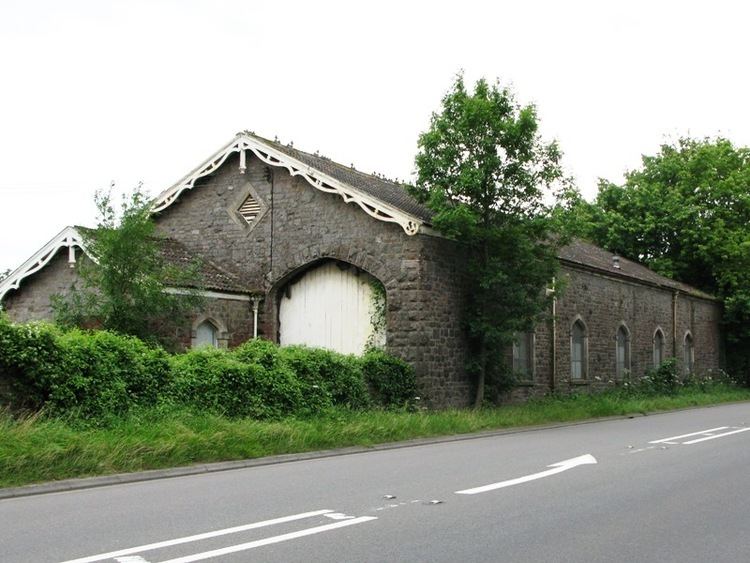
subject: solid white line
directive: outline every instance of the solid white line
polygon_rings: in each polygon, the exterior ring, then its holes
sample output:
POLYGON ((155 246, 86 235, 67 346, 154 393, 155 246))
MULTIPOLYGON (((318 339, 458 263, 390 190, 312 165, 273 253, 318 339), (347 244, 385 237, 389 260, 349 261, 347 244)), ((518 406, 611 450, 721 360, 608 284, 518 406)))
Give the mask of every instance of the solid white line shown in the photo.
POLYGON ((688 437, 726 429, 730 427, 723 426, 719 427, 686 434, 661 439, 648 442, 650 444, 654 444, 676 440, 688 437))
POLYGON ((707 437, 702 438, 682 443, 684 445, 689 445, 698 443, 717 438, 719 438, 747 431, 750 431, 750 427, 748 428, 743 428, 724 433, 707 437))
POLYGON ((347 520, 284 534, 263 539, 196 554, 164 561, 163 563, 188 563, 225 555, 290 540, 344 527, 353 525, 377 519, 377 517, 361 517, 350 520, 347 520))
POLYGON ((90 563, 151 550, 187 543, 215 537, 293 521, 321 515, 333 512, 333 510, 324 509, 259 522, 245 525, 208 532, 139 546, 62 562, 65 563, 90 563))

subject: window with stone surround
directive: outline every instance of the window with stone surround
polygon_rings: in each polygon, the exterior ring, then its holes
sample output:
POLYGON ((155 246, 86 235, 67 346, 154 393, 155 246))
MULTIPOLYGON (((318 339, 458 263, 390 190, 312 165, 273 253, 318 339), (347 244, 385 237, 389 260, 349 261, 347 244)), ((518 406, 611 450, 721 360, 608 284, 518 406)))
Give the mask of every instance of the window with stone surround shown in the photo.
POLYGON ((617 378, 623 378, 630 370, 630 333, 626 325, 623 323, 618 328, 616 335, 616 374, 617 378))
POLYGON ((571 343, 571 380, 576 380, 580 381, 585 379, 587 375, 587 333, 586 326, 580 318, 572 324, 570 337, 571 343))
POLYGON ((664 359, 664 352, 665 340, 663 332, 661 328, 657 328, 654 334, 653 341, 653 364, 654 368, 658 368, 663 363, 664 359))
POLYGON ((694 349, 694 343, 693 338, 690 332, 686 332, 684 339, 683 354, 684 369, 686 374, 691 374, 694 370, 694 361, 695 356, 694 349))
POLYGON ((513 371, 521 380, 529 380, 533 379, 534 373, 534 333, 530 332, 524 333, 516 333, 513 345, 513 371))

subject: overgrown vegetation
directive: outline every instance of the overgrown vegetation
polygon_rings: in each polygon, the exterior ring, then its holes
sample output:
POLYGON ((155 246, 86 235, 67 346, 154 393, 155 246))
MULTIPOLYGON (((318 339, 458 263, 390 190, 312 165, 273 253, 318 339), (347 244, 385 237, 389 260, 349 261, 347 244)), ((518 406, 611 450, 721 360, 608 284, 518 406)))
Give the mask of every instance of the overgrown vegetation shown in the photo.
POLYGON ((231 351, 206 348, 173 355, 156 346, 149 346, 137 338, 104 331, 64 330, 48 324, 16 325, 0 314, 0 381, 4 382, 4 402, 19 410, 44 411, 52 416, 64 415, 92 425, 106 426, 111 418, 121 417, 130 411, 148 407, 186 408, 232 418, 277 419, 288 416, 309 416, 333 407, 351 409, 406 407, 414 402, 416 387, 414 372, 409 365, 378 350, 370 350, 362 357, 348 356, 329 351, 298 346, 283 348, 265 340, 252 340, 231 351))
POLYGON ((134 338, 105 331, 64 330, 47 324, 14 325, 0 313, 0 391, 20 411, 0 410, 0 487, 41 481, 358 445, 363 446, 406 439, 625 414, 750 399, 750 390, 737 387, 724 373, 703 377, 680 375, 672 359, 643 378, 606 393, 541 399, 520 405, 484 410, 430 412, 419 408, 414 373, 409 365, 376 349, 361 357, 347 356, 328 351, 295 346, 281 348, 267 341, 253 340, 231 351, 206 348, 174 355, 134 338))
POLYGON ((21 418, 0 412, 0 486, 16 486, 42 481, 240 459, 351 446, 370 446, 380 443, 424 437, 432 437, 558 422, 568 422, 596 417, 642 413, 750 399, 750 390, 714 382, 702 386, 688 385, 669 395, 620 390, 600 394, 549 398, 497 409, 455 410, 437 412, 333 409, 323 410, 316 417, 290 418, 279 421, 261 421, 250 418, 231 418, 208 412, 166 406, 137 409, 122 417, 111 419, 106 427, 82 427, 77 419, 39 415, 21 418))
POLYGON ((132 193, 123 195, 119 211, 115 209, 112 199, 112 188, 97 192, 95 199, 98 214, 97 229, 79 229, 89 258, 79 262, 80 285, 71 287, 64 295, 53 296, 52 303, 56 322, 64 326, 97 327, 135 336, 145 340, 153 339, 155 324, 161 325, 163 334, 169 333, 167 329, 202 302, 196 290, 200 288, 199 263, 175 266, 165 260, 152 218, 150 198, 138 186, 132 193), (179 295, 165 291, 167 284, 183 289, 179 295))
POLYGON ((486 381, 498 387, 503 373, 494 369, 503 365, 503 352, 511 345, 515 333, 528 331, 547 308, 548 298, 545 289, 552 282, 557 266, 556 245, 563 241, 551 234, 550 196, 565 194, 570 185, 560 166, 561 153, 555 143, 545 144, 540 138, 536 109, 531 105, 521 106, 510 89, 480 79, 469 93, 460 74, 442 101, 441 112, 433 114, 429 130, 420 135, 416 159, 417 181, 412 195, 436 212, 431 222, 442 233, 464 245, 467 259, 467 308, 464 312, 472 348, 468 370, 476 375, 476 406, 482 406, 486 381))

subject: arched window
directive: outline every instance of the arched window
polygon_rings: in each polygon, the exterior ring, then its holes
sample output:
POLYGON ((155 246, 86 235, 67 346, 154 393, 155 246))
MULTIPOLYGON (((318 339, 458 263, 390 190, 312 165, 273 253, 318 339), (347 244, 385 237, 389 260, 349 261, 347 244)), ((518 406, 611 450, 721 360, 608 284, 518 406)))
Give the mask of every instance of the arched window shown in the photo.
POLYGON ((661 329, 657 328, 654 334, 653 341, 653 360, 654 368, 658 368, 664 360, 664 341, 665 343, 664 335, 661 329))
POLYGON ((616 376, 620 378, 624 377, 626 373, 630 370, 630 335, 627 328, 624 324, 621 324, 617 330, 616 339, 616 376))
POLYGON ((584 379, 586 375, 586 327, 580 319, 574 322, 571 329, 571 379, 578 380, 584 379))
POLYGON ((197 326, 194 346, 196 348, 205 346, 218 347, 218 330, 214 324, 207 320, 205 320, 197 326))
POLYGON ((517 333, 515 337, 513 345, 513 371, 520 377, 524 379, 532 379, 534 370, 534 333, 517 333))
POLYGON ((688 332, 685 336, 684 343, 684 364, 685 372, 689 374, 693 373, 694 367, 694 344, 692 335, 688 332))

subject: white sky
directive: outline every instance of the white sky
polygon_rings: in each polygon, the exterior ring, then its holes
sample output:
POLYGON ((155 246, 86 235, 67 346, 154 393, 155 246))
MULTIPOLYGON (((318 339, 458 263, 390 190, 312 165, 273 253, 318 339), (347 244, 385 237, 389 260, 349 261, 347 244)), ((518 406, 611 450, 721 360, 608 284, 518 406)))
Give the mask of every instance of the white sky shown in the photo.
POLYGON ((543 137, 560 141, 566 164, 587 199, 595 195, 598 176, 619 181, 624 170, 639 166, 640 155, 654 153, 662 141, 686 134, 697 136, 721 134, 741 145, 750 145, 750 76, 748 72, 748 25, 750 10, 744 1, 652 2, 474 1, 428 2, 230 1, 86 1, 0 0, 0 271, 18 266, 67 224, 94 224, 93 192, 114 182, 126 189, 142 180, 153 195, 164 189, 245 128, 314 151, 367 172, 377 171, 392 177, 411 178, 417 138, 459 69, 465 69, 467 83, 483 76, 512 84, 522 102, 538 104, 543 137))

